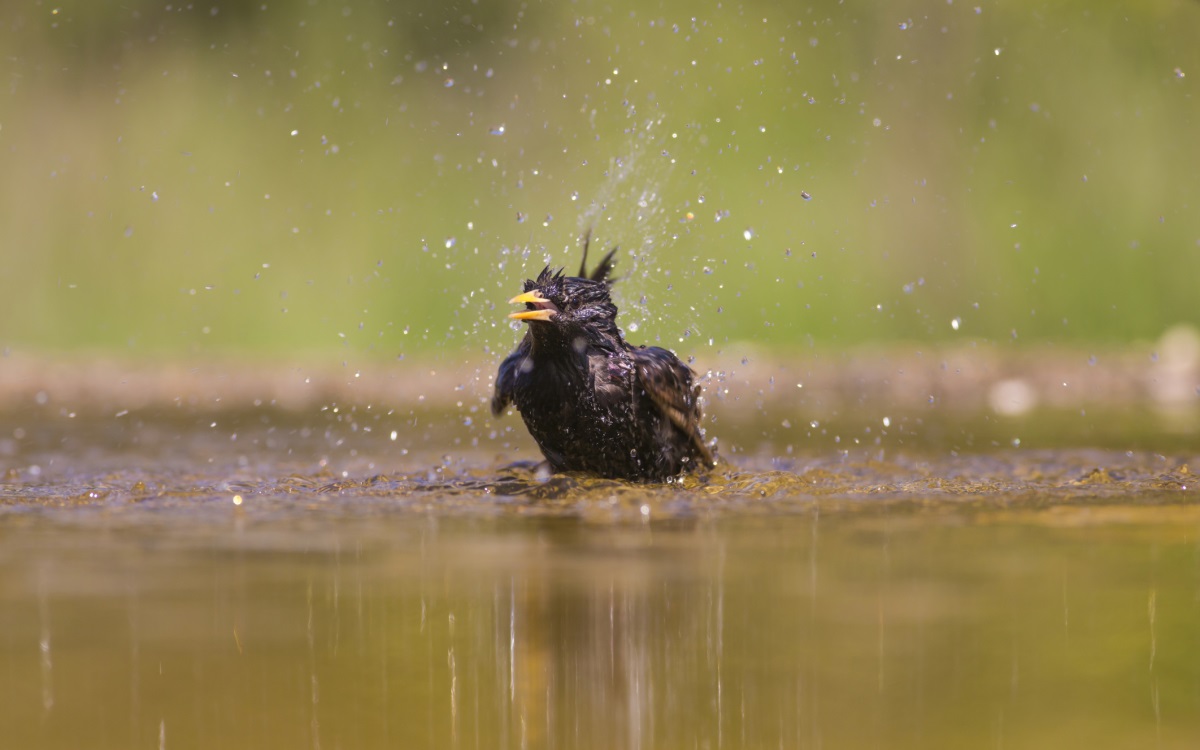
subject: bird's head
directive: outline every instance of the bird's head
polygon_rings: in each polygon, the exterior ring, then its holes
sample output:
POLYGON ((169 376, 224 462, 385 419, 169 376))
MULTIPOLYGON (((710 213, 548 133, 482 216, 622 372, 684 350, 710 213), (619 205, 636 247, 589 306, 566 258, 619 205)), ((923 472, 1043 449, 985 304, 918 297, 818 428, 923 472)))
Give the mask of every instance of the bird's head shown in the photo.
POLYGON ((508 315, 513 319, 528 322, 534 332, 569 334, 572 340, 580 334, 615 334, 617 309, 610 297, 607 281, 564 276, 562 269, 552 273, 548 266, 536 278, 524 281, 524 293, 509 300, 510 304, 526 304, 526 310, 508 315))

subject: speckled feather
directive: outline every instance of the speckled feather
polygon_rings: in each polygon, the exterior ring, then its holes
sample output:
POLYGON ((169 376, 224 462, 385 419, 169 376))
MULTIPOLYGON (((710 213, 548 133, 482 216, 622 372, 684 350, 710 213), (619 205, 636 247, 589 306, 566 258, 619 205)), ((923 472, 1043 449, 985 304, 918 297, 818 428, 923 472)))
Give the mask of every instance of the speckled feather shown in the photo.
POLYGON ((636 347, 625 342, 616 324, 617 309, 609 296, 615 247, 589 275, 586 270, 588 237, 584 238, 584 262, 577 278, 544 269, 535 280, 526 280, 524 290, 539 292, 557 312, 548 320, 529 320, 526 336, 500 366, 491 408, 497 416, 513 403, 554 471, 580 471, 606 477, 642 481, 661 481, 684 472, 710 468, 716 464, 701 430, 702 404, 694 373, 670 351, 656 347, 636 347))

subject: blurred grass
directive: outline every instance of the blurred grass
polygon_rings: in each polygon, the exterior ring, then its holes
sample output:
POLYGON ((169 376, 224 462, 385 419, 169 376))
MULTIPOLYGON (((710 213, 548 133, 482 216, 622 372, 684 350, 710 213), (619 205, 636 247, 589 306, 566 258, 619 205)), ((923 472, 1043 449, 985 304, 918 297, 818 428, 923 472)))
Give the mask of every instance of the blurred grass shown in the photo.
POLYGON ((660 341, 690 354, 747 341, 786 347, 953 339, 1117 344, 1153 338, 1176 322, 1200 323, 1194 292, 1200 273, 1200 143, 1197 139, 1200 3, 1163 1, 1102 4, 930 2, 850 6, 824 1, 799 9, 764 2, 705 10, 684 2, 608 4, 287 3, 172 6, 137 1, 34 4, 0 10, 5 85, 0 101, 0 347, 24 352, 95 351, 141 358, 211 355, 377 358, 435 351, 500 353, 513 345, 502 302, 545 262, 574 266, 579 232, 594 225, 597 242, 622 245, 618 300, 632 341, 660 341))

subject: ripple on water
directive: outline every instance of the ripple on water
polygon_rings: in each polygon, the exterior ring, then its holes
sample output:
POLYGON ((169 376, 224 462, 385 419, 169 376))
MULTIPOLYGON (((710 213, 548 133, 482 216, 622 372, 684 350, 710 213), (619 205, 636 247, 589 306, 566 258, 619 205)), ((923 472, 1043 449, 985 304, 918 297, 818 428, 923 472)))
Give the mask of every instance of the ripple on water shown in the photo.
POLYGON ((31 475, 14 469, 0 492, 0 512, 21 513, 93 510, 113 514, 135 511, 190 513, 291 514, 316 512, 354 514, 419 512, 567 516, 595 519, 658 519, 716 513, 857 512, 905 507, 935 510, 1010 508, 1039 509, 1048 507, 1107 503, 1170 504, 1197 499, 1193 457, 1083 450, 1055 451, 1012 450, 1003 453, 968 456, 897 455, 886 460, 868 456, 815 456, 791 459, 783 469, 777 461, 746 460, 723 465, 706 476, 685 476, 665 484, 648 485, 569 474, 546 476, 532 463, 411 466, 394 473, 332 473, 327 467, 311 472, 291 471, 275 476, 232 467, 225 471, 206 465, 203 471, 126 469, 95 473, 68 469, 31 475))

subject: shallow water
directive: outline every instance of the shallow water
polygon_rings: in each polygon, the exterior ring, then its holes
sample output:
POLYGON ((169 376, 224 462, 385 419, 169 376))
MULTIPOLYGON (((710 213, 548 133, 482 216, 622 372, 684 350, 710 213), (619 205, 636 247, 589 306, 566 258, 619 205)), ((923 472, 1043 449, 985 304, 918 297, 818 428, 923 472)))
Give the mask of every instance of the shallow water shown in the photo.
POLYGON ((665 747, 1194 746, 1200 739, 1200 515, 1192 468, 1200 465, 1196 452, 990 447, 982 452, 890 443, 786 453, 783 447, 736 451, 713 476, 653 488, 570 476, 540 477, 520 436, 492 438, 430 415, 412 418, 396 441, 385 424, 269 412, 207 413, 179 409, 90 419, 13 412, 0 425, 4 478, 0 511, 0 723, 13 747, 665 747))

